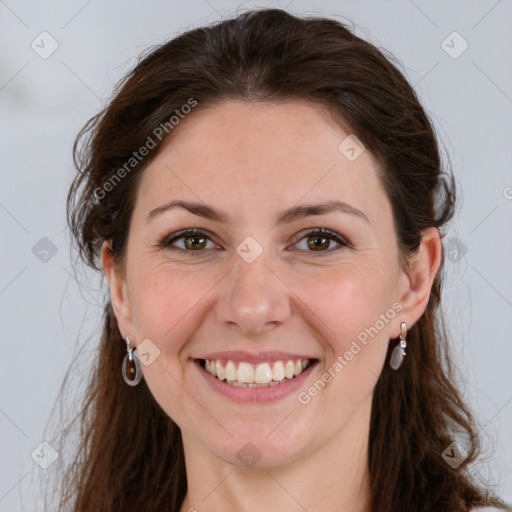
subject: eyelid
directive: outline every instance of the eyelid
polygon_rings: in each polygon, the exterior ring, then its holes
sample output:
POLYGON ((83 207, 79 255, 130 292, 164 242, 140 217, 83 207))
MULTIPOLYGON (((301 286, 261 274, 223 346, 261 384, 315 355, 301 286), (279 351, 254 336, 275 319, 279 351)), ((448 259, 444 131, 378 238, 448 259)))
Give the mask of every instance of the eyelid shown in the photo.
MULTIPOLYGON (((201 228, 188 228, 173 233, 169 235, 166 235, 156 244, 160 247, 167 248, 171 247, 175 249, 180 250, 181 248, 172 245, 175 241, 185 238, 195 236, 202 236, 207 239, 213 243, 215 243, 213 240, 213 235, 208 230, 201 228)), ((203 252, 201 251, 183 251, 184 252, 203 252)))
MULTIPOLYGON (((208 230, 201 228, 189 228, 172 233, 173 234, 164 236, 158 244, 158 247, 174 250, 190 254, 199 253, 204 253, 205 249, 201 249, 196 251, 192 250, 187 250, 171 245, 175 242, 181 239, 193 236, 202 236, 213 243, 217 245, 213 240, 213 236, 208 230)), ((329 254, 337 250, 341 247, 353 247, 350 241, 338 233, 326 228, 317 227, 315 228, 307 228, 294 235, 292 242, 293 246, 303 239, 317 234, 326 236, 331 240, 337 243, 339 247, 330 249, 326 251, 304 251, 319 255, 329 254)))
MULTIPOLYGON (((341 235, 336 232, 326 228, 316 227, 318 228, 310 228, 303 230, 296 234, 293 238, 293 244, 297 243, 305 238, 310 237, 316 235, 320 235, 325 236, 331 240, 336 242, 340 247, 352 247, 351 242, 345 237, 341 235)), ((338 249, 339 248, 330 249, 326 251, 305 251, 308 252, 320 254, 329 254, 338 249)))

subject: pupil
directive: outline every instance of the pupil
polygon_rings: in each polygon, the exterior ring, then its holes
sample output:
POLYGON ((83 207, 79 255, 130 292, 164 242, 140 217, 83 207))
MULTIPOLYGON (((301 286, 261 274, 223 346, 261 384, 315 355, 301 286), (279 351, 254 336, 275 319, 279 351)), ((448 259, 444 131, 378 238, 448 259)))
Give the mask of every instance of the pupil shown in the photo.
POLYGON ((190 236, 192 237, 188 237, 187 239, 190 243, 187 244, 188 246, 193 248, 198 246, 195 244, 200 243, 198 244, 204 243, 204 237, 190 236))
POLYGON ((314 237, 313 240, 315 241, 310 247, 316 250, 316 249, 321 248, 327 244, 328 246, 329 241, 330 240, 324 237, 314 237), (316 242, 320 240, 322 241, 319 243, 316 242))

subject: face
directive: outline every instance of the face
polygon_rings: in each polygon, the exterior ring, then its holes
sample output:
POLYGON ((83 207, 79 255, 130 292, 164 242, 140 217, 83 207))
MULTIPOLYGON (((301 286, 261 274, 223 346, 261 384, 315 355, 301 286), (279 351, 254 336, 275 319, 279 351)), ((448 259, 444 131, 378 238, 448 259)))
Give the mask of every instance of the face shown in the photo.
POLYGON ((354 161, 352 152, 337 149, 348 135, 318 108, 301 102, 259 103, 231 101, 197 111, 178 126, 168 142, 144 172, 136 197, 123 269, 109 274, 113 304, 121 331, 136 346, 145 340, 147 365, 142 365, 144 378, 157 403, 182 429, 185 447, 193 445, 212 457, 240 465, 245 454, 261 457, 257 465, 282 464, 313 453, 343 435, 367 429, 372 392, 382 368, 390 338, 399 337, 401 321, 413 322, 421 313, 402 301, 409 283, 400 268, 390 203, 377 177, 377 162, 366 149, 354 161), (218 380, 224 370, 224 378, 246 381, 243 386, 218 380), (204 364, 216 367, 216 378, 205 371, 204 364), (172 201, 187 202, 189 207, 169 206, 172 201), (247 385, 256 376, 259 386, 247 385))

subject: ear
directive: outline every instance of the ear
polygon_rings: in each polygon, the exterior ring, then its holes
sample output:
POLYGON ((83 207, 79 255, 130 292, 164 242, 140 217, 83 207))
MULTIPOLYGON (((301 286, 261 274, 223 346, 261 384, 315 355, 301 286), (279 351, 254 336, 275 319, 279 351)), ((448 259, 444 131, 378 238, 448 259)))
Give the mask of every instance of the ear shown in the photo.
POLYGON ((115 263, 110 241, 105 241, 102 246, 101 253, 101 257, 104 273, 109 283, 111 300, 114 312, 121 335, 124 339, 129 336, 134 332, 132 328, 132 318, 131 309, 128 297, 125 275, 124 269, 118 267, 115 263))
MULTIPOLYGON (((430 297, 430 293, 434 279, 442 263, 442 245, 438 229, 434 227, 430 227, 422 232, 422 238, 419 249, 409 260, 409 270, 401 272, 399 290, 399 295, 398 300, 403 307, 396 319, 400 322, 405 321, 409 330, 415 324, 425 311, 430 297)), ((396 337, 400 336, 400 326, 396 330, 396 337)))

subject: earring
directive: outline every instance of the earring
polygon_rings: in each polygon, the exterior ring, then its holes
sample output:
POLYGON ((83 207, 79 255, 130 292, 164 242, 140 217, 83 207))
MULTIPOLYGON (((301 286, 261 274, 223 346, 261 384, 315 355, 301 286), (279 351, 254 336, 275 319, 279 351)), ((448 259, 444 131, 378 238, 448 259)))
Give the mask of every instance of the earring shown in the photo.
POLYGON ((406 354, 405 350, 407 346, 406 339, 407 331, 407 327, 405 322, 401 322, 401 328, 400 341, 394 349, 391 355, 390 361, 390 365, 393 370, 397 370, 401 365, 406 354))
POLYGON ((128 385, 134 386, 138 385, 142 377, 142 373, 140 363, 136 354, 133 353, 133 350, 130 345, 129 339, 127 336, 126 340, 127 352, 123 360, 122 367, 122 372, 123 378, 128 385))

